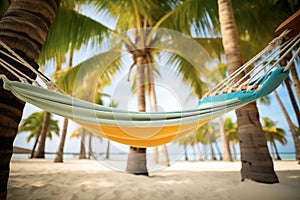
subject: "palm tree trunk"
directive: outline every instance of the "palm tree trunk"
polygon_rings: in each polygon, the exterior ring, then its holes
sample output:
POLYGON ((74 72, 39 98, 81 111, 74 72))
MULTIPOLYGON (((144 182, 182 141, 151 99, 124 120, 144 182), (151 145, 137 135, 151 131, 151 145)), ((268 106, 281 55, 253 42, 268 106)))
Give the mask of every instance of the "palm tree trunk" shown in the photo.
MULTIPOLYGON (((19 55, 36 69, 38 69, 37 60, 50 28, 50 27, 54 20, 59 3, 59 0, 41 0, 37 3, 44 6, 38 6, 35 0, 27 0, 25 4, 23 1, 16 0, 12 2, 10 7, 0 21, 0 40, 2 41, 15 51, 17 51, 19 55)), ((6 199, 7 191, 7 183, 9 175, 9 165, 13 150, 13 143, 18 130, 18 126, 21 119, 23 110, 25 103, 18 99, 8 91, 3 88, 2 80, 0 82, 0 102, 1 106, 0 115, 0 191, 0 199, 6 199)), ((36 77, 30 70, 26 69, 21 65, 15 62, 11 59, 5 56, 1 55, 2 59, 20 69, 32 78, 36 77)), ((11 80, 16 80, 16 77, 3 68, 0 68, 0 74, 4 74, 11 80)), ((1 50, 6 51, 2 47, 1 50)))
POLYGON ((40 134, 41 133, 40 131, 35 140, 35 142, 33 148, 31 152, 31 154, 30 158, 34 158, 35 150, 39 140, 40 134))
POLYGON ((63 157, 64 149, 65 141, 67 133, 68 123, 68 119, 66 118, 64 118, 63 127, 61 138, 57 153, 56 152, 56 156, 54 162, 63 162, 63 157))
POLYGON ((158 146, 154 147, 154 159, 153 159, 155 164, 159 164, 159 153, 158 146))
POLYGON ((215 143, 216 149, 220 157, 220 160, 223 160, 222 154, 218 146, 217 142, 215 143))
POLYGON ((290 80, 288 77, 286 80, 285 78, 285 83, 289 96, 291 102, 296 115, 297 120, 298 124, 298 127, 300 127, 300 114, 298 105, 293 92, 291 86, 290 80))
POLYGON ((81 137, 80 150, 80 155, 79 159, 86 159, 86 155, 85 144, 85 139, 86 135, 85 131, 86 132, 84 128, 83 128, 81 133, 81 137))
POLYGON ((259 121, 259 116, 255 102, 253 102, 236 111, 237 117, 238 129, 240 146, 242 167, 241 174, 242 172, 242 181, 246 179, 250 179, 258 182, 267 183, 278 183, 278 178, 274 171, 272 159, 269 153, 267 145, 267 141, 263 133, 262 127, 259 121))
POLYGON ((89 138, 88 147, 89 151, 88 155, 88 159, 91 159, 92 155, 93 157, 92 143, 92 133, 89 133, 89 138))
MULTIPOLYGON (((267 146, 267 142, 263 133, 261 125, 259 121, 259 116, 255 101, 241 108, 236 110, 239 137, 240 143, 241 154, 242 170, 241 168, 242 181, 249 179, 259 182, 268 183, 278 183, 278 178, 274 170, 272 161, 267 146)), ((231 0, 218 0, 220 23, 221 24, 222 40, 228 67, 229 74, 231 74, 242 65, 242 59, 237 32, 231 0)), ((241 76, 236 79, 241 78, 241 76)))
POLYGON ((231 155, 230 149, 229 147, 229 143, 225 134, 224 123, 224 121, 222 117, 219 117, 220 134, 221 135, 220 140, 221 140, 221 144, 223 152, 223 157, 222 155, 223 161, 231 161, 231 162, 233 161, 231 155))
POLYGON ((216 160, 215 154, 213 148, 212 142, 209 142, 210 150, 211 160, 216 160))
MULTIPOLYGON (((129 173, 139 175, 144 175, 148 176, 147 164, 146 157, 146 148, 140 148, 131 146, 130 149, 127 162, 126 171, 129 173)), ((145 75, 145 69, 146 59, 145 55, 142 53, 136 57, 137 73, 137 85, 138 105, 138 111, 143 112, 147 111, 146 110, 145 97, 145 89, 144 85, 145 75)))
POLYGON ((237 160, 237 157, 235 145, 234 143, 231 143, 233 151, 233 159, 236 160, 237 160))
POLYGON ((297 72, 295 64, 292 64, 291 69, 290 67, 292 78, 293 84, 295 89, 298 100, 299 103, 300 101, 300 84, 299 80, 298 76, 299 77, 297 72))
POLYGON ((202 161, 203 159, 201 149, 199 143, 196 143, 197 150, 198 152, 199 160, 202 161))
POLYGON ((197 154, 195 149, 195 145, 193 143, 192 147, 193 151, 194 160, 197 160, 197 154))
POLYGON ((275 160, 275 155, 273 147, 273 141, 270 142, 271 154, 273 159, 275 160))
POLYGON ((110 151, 110 140, 108 140, 107 143, 106 158, 107 159, 109 159, 110 151))
POLYGON ((184 150, 185 160, 188 161, 190 159, 188 159, 187 146, 188 145, 184 144, 184 150))
POLYGON ((34 158, 45 158, 45 147, 46 141, 48 130, 50 120, 51 116, 51 113, 47 112, 45 112, 44 117, 43 123, 40 135, 41 135, 41 137, 39 143, 38 149, 34 156, 34 158))
POLYGON ((276 160, 282 160, 279 154, 278 149, 276 145, 275 141, 272 142, 275 150, 276 156, 276 160))
POLYGON ((169 154, 168 153, 167 146, 165 145, 163 145, 163 150, 165 159, 165 163, 163 163, 167 166, 170 166, 169 154))
POLYGON ((278 94, 275 90, 274 93, 274 94, 284 115, 289 126, 290 130, 291 131, 294 143, 295 152, 296 156, 296 160, 298 160, 300 165, 300 143, 299 138, 294 125, 291 120, 287 111, 278 94))

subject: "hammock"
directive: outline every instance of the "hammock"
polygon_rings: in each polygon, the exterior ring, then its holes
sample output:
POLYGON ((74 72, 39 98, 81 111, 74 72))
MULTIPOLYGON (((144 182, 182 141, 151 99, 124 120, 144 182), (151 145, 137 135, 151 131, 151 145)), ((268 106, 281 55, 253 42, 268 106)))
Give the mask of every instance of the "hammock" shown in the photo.
POLYGON ((286 67, 278 67, 279 61, 295 48, 299 42, 300 35, 293 37, 282 44, 282 40, 290 31, 284 31, 281 35, 274 39, 269 45, 253 58, 211 90, 198 102, 198 109, 173 112, 136 112, 102 106, 57 92, 57 86, 43 75, 32 67, 0 40, 0 45, 7 49, 9 53, 1 51, 1 53, 14 59, 30 69, 40 77, 47 85, 51 90, 40 86, 37 81, 31 79, 17 69, 0 59, 0 64, 16 76, 21 81, 10 81, 4 75, 0 75, 4 83, 4 88, 11 91, 15 96, 24 101, 32 104, 44 110, 70 119, 93 133, 117 142, 137 147, 149 147, 162 145, 173 141, 181 137, 194 131, 202 125, 226 113, 241 107, 256 99, 269 94, 277 88, 289 74, 289 67, 299 52, 299 48, 289 62, 286 67), (238 76, 246 71, 248 72, 238 81, 234 81, 238 76), (35 83, 37 85, 30 85, 27 81, 35 83))

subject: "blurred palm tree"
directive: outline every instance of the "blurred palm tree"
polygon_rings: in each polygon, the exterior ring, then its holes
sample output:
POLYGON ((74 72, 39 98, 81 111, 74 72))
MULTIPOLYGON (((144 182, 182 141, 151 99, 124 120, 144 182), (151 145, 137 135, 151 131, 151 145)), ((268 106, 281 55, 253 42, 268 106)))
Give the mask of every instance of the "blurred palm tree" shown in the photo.
MULTIPOLYGON (((27 141, 28 143, 31 139, 35 138, 35 142, 32 150, 31 157, 32 158, 33 158, 35 150, 36 147, 40 136, 43 125, 44 117, 46 112, 44 111, 40 111, 42 112, 37 112, 33 113, 29 116, 21 121, 18 132, 28 132, 30 133, 28 137, 27 136, 27 141)), ((49 126, 47 127, 46 136, 50 139, 52 139, 52 135, 53 133, 59 136, 59 131, 58 120, 53 120, 51 117, 49 121, 49 126)))
POLYGON ((296 130, 296 126, 293 123, 285 106, 277 92, 278 91, 273 91, 274 95, 279 105, 286 120, 290 129, 293 139, 295 151, 296 157, 296 161, 297 159, 300 165, 300 140, 298 136, 298 134, 296 130))
MULTIPOLYGON (((277 160, 281 160, 275 141, 277 141, 283 145, 284 145, 288 142, 287 141, 285 137, 285 132, 283 129, 279 128, 276 127, 276 123, 274 121, 267 117, 263 117, 263 130, 265 135, 267 139, 270 143, 272 148, 274 147, 276 155, 276 159, 274 155, 274 158, 277 160)), ((274 151, 273 152, 274 154, 274 151)))
MULTIPOLYGON (((95 135, 91 132, 82 127, 79 127, 71 133, 70 138, 81 138, 80 148, 80 152, 79 157, 81 159, 86 159, 86 154, 85 139, 85 135, 96 136, 99 140, 100 143, 101 141, 102 143, 103 139, 101 136, 97 135, 95 135)), ((93 152, 91 140, 88 143, 89 154, 93 155, 93 152)))
MULTIPOLYGON (((210 149, 210 156, 212 160, 216 160, 218 158, 216 158, 214 149, 215 147, 219 154, 220 154, 220 150, 218 148, 216 143, 217 141, 218 135, 216 134, 217 130, 217 126, 218 127, 216 123, 211 122, 207 124, 206 124, 198 129, 197 128, 196 135, 197 141, 205 145, 209 145, 210 149)), ((220 155, 221 160, 222 158, 222 156, 220 155)))
POLYGON ((233 123, 231 118, 225 118, 224 122, 224 126, 225 132, 227 139, 231 144, 231 145, 233 152, 233 157, 235 161, 237 159, 235 145, 239 142, 238 137, 238 128, 236 123, 233 123))

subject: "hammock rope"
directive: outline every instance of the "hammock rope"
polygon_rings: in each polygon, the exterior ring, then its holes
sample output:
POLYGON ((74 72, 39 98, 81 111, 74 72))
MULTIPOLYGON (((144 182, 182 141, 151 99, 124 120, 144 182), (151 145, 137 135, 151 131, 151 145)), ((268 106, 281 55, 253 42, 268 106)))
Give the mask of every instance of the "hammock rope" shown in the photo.
MULTIPOLYGON (((282 34, 271 41, 264 49, 234 72, 213 88, 208 91, 204 96, 205 97, 209 95, 214 95, 222 93, 226 90, 231 91, 232 88, 238 88, 239 91, 245 85, 249 86, 250 83, 260 75, 262 77, 271 71, 287 54, 293 50, 296 45, 300 42, 299 37, 300 39, 300 33, 295 37, 288 40, 282 44, 283 38, 291 31, 286 29, 282 34), (242 77, 242 78, 235 82, 236 78, 247 70, 248 68, 253 68, 242 77), (253 64, 260 58, 264 56, 265 55, 267 56, 261 60, 256 66, 252 67, 253 64), (260 69, 248 79, 245 79, 252 73, 260 67, 260 69), (260 72, 268 66, 269 68, 265 73, 261 75, 260 72), (276 59, 276 63, 274 63, 269 67, 270 63, 274 61, 276 59), (281 56, 280 56, 281 52, 286 52, 281 56), (281 57, 278 59, 275 58, 279 56, 281 57), (266 55, 269 51, 270 53, 266 55), (278 47, 280 44, 280 48, 278 47)), ((285 71, 289 69, 290 65, 286 65, 285 71)), ((248 91, 252 89, 252 87, 248 87, 248 91)), ((290 60, 291 64, 295 58, 290 60)))
POLYGON ((204 96, 199 102, 197 109, 167 112, 136 112, 102 106, 75 98, 65 94, 56 84, 30 65, 15 52, 0 40, 0 44, 7 52, 0 50, 0 54, 4 55, 26 67, 34 73, 45 83, 47 88, 43 88, 37 81, 32 79, 15 67, 8 63, 4 60, 0 58, 0 65, 17 77, 20 81, 11 81, 4 75, 0 75, 0 79, 2 79, 4 88, 11 91, 14 95, 20 99, 47 111, 70 119, 92 132, 117 142, 138 147, 146 147, 162 145, 175 140, 187 134, 192 132, 205 123, 230 111, 243 106, 256 99, 269 94, 278 87, 289 74, 289 69, 292 63, 299 53, 299 47, 298 49, 285 67, 277 67, 279 62, 299 44, 300 40, 300 34, 284 42, 284 38, 291 31, 283 31, 281 35, 274 39, 259 53, 209 91, 204 96), (240 74, 244 74, 241 79, 235 81, 240 74), (28 84, 32 81, 35 85, 28 84))

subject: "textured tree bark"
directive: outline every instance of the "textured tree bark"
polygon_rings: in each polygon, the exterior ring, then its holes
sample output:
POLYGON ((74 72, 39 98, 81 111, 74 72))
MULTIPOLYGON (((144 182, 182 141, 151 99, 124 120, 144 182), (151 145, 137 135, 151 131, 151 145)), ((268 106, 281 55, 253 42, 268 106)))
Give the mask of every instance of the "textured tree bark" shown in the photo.
MULTIPOLYGON (((278 178, 273 168, 273 163, 268 151, 266 138, 265 139, 259 119, 258 111, 255 102, 253 102, 241 108, 236 110, 241 155, 242 168, 241 170, 242 180, 249 179, 259 182, 266 183, 279 183, 278 178)), ((223 44, 228 67, 229 74, 231 74, 242 65, 242 57, 238 41, 238 37, 231 0, 218 0, 220 21, 221 25, 222 39, 223 44)), ((237 79, 242 78, 242 74, 237 79)))
MULTIPOLYGON (((3 42, 16 52, 25 60, 35 68, 39 68, 36 63, 43 45, 45 41, 51 25, 53 23, 59 3, 59 0, 42 0, 38 1, 34 0, 14 0, 11 5, 3 17, 0 22, 0 40, 3 42)), ((11 94, 10 92, 3 89, 3 82, 0 81, 0 144, 0 199, 6 199, 7 191, 7 183, 9 175, 9 165, 12 154, 13 146, 13 142, 17 133, 18 127, 22 114, 25 103, 21 101, 11 94)), ((26 74, 33 78, 36 76, 29 70, 5 56, 1 55, 1 58, 21 70, 26 74)), ((0 68, 0 74, 4 74, 11 80, 17 80, 14 76, 2 68, 0 68)), ((6 50, 1 47, 1 50, 6 51, 6 50)))
POLYGON ((259 116, 255 102, 253 102, 236 111, 240 146, 242 167, 241 171, 242 175, 242 181, 246 179, 250 179, 258 182, 267 183, 278 183, 278 178, 274 171, 273 167, 273 163, 268 150, 266 138, 265 137, 261 125, 259 121, 259 116))

